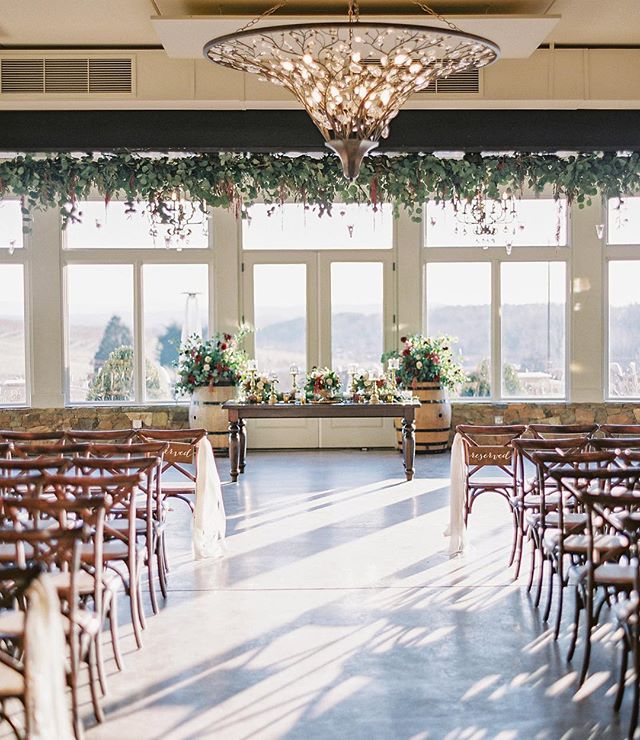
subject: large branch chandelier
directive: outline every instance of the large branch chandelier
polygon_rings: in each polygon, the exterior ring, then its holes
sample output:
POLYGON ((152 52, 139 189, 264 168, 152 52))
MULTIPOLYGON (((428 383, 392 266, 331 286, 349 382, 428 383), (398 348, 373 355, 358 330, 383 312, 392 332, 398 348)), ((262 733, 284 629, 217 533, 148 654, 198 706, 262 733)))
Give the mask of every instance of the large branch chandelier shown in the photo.
POLYGON ((499 47, 489 40, 464 32, 423 3, 411 0, 423 11, 445 25, 440 27, 411 24, 361 21, 357 0, 349 0, 347 21, 294 24, 257 28, 259 22, 283 6, 286 2, 280 2, 236 32, 210 40, 204 47, 204 55, 215 63, 237 70, 256 74, 262 79, 284 87, 302 104, 322 134, 328 147, 340 156, 345 176, 350 179, 357 178, 363 157, 388 135, 390 122, 413 94, 425 89, 436 80, 473 68, 483 67, 495 61, 499 54, 499 47))

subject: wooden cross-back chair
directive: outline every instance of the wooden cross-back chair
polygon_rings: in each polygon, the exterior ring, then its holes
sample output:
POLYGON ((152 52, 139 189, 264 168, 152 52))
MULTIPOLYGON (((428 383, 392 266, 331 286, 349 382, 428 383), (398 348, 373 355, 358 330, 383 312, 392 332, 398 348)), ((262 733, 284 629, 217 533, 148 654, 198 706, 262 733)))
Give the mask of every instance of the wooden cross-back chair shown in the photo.
POLYGON ((48 443, 58 443, 63 441, 65 437, 65 433, 59 430, 39 431, 35 432, 11 430, 0 430, 0 441, 9 442, 13 442, 25 444, 33 443, 37 444, 48 443))
POLYGON ((99 443, 102 442, 108 443, 109 442, 125 444, 134 438, 136 431, 132 429, 117 429, 113 430, 66 430, 64 433, 65 440, 72 443, 93 442, 99 443))
POLYGON ((640 438, 640 424, 600 424, 597 431, 604 437, 633 437, 640 438))
MULTIPOLYGON (((627 491, 629 487, 640 479, 640 471, 630 473, 616 464, 615 452, 604 451, 600 452, 586 452, 552 458, 550 454, 539 456, 540 465, 548 468, 548 474, 555 482, 555 487, 560 491, 560 503, 553 511, 547 512, 543 506, 540 524, 540 551, 541 559, 538 584, 538 597, 542 586, 545 563, 549 566, 548 590, 544 621, 549 619, 555 581, 559 587, 554 635, 557 640, 560 633, 564 593, 569 581, 569 575, 583 564, 588 545, 587 516, 584 509, 583 500, 576 492, 587 493, 594 487, 609 492, 619 484, 621 493, 627 491)), ((615 536, 599 539, 598 549, 603 560, 617 559, 628 543, 615 536)), ((569 651, 569 660, 573 655, 575 639, 569 651)))
MULTIPOLYGON (((162 456, 166 447, 164 443, 135 444, 125 446, 141 454, 134 456, 106 456, 73 459, 73 466, 80 473, 84 475, 132 474, 139 473, 141 477, 133 507, 135 518, 131 523, 124 507, 114 507, 110 512, 107 529, 128 530, 133 525, 136 539, 143 539, 145 544, 144 559, 146 560, 149 592, 152 609, 155 615, 158 611, 157 597, 155 591, 154 557, 158 568, 158 577, 163 597, 167 597, 166 572, 163 555, 160 546, 160 538, 165 526, 164 507, 160 491, 162 456)), ((93 447, 93 453, 103 450, 104 446, 93 447)), ((144 614, 140 605, 141 621, 144 626, 144 614)), ((114 550, 113 560, 121 559, 114 550)), ((108 451, 115 454, 111 445, 108 451)))
POLYGON ((612 436, 608 437, 595 437, 590 440, 589 445, 592 449, 597 450, 624 451, 623 450, 631 449, 640 450, 640 436, 637 437, 612 436))
POLYGON ((508 504, 513 517, 513 538, 509 566, 514 562, 518 533, 518 512, 516 492, 516 471, 514 453, 512 442, 523 434, 526 428, 524 425, 496 425, 490 426, 468 425, 457 425, 456 431, 461 437, 464 451, 465 479, 464 520, 466 526, 474 504, 478 497, 486 493, 495 493, 503 497, 508 504))
POLYGON ((89 453, 90 447, 90 443, 70 443, 63 441, 62 442, 42 443, 39 442, 29 443, 18 442, 12 443, 13 449, 13 456, 20 458, 55 457, 53 456, 66 457, 75 456, 89 453))
MULTIPOLYGON (((516 566, 514 578, 518 579, 522 562, 525 536, 531 541, 532 545, 528 591, 530 591, 535 567, 535 554, 538 544, 536 537, 541 505, 540 476, 541 472, 532 456, 536 452, 556 452, 564 454, 584 451, 589 443, 589 436, 581 436, 555 439, 539 438, 517 438, 512 441, 516 459, 517 502, 519 525, 516 552, 516 566)), ((548 510, 557 504, 560 495, 547 489, 550 483, 545 471, 541 471, 545 479, 546 506, 548 510)))
MULTIPOLYGON (((104 514, 104 498, 95 496, 82 502, 74 500, 54 501, 35 498, 27 499, 20 497, 2 496, 3 509, 9 513, 13 521, 0 527, 0 544, 14 547, 16 563, 20 566, 37 566, 46 571, 60 598, 69 654, 68 682, 70 686, 74 730, 77 738, 82 737, 82 726, 79 707, 79 673, 81 660, 86 662, 89 673, 89 686, 95 716, 100 722, 103 718, 98 692, 98 673, 95 650, 98 621, 91 612, 81 607, 83 587, 80 566, 81 545, 90 539, 104 514), (45 527, 39 525, 43 518, 50 518, 51 524, 45 527)), ((100 587, 95 589, 92 578, 91 597, 100 599, 100 587)))
POLYGON ((598 425, 594 423, 592 424, 556 424, 532 423, 527 425, 527 431, 534 437, 542 439, 547 438, 576 437, 581 437, 585 435, 593 436, 598 429, 598 425))
POLYGON ((163 462, 162 495, 166 498, 176 498, 184 501, 194 512, 194 505, 193 498, 196 492, 197 468, 197 451, 199 442, 205 438, 208 433, 204 429, 168 430, 144 428, 136 433, 139 439, 147 441, 165 441, 169 446, 164 455, 163 462))
MULTIPOLYGON (((560 483, 561 487, 581 503, 586 514, 585 545, 581 560, 572 568, 575 587, 575 608, 572 637, 569 649, 568 660, 572 659, 577 642, 581 611, 585 612, 583 660, 579 680, 581 686, 587 675, 590 661, 592 629, 598 621, 602 605, 620 594, 629 594, 637 580, 636 568, 629 563, 629 557, 637 555, 637 547, 640 524, 640 468, 618 468, 582 470, 558 468, 553 474, 560 483), (601 600, 597 603, 598 594, 601 600)), ((620 704, 626 670, 626 665, 621 673, 616 706, 620 704)))

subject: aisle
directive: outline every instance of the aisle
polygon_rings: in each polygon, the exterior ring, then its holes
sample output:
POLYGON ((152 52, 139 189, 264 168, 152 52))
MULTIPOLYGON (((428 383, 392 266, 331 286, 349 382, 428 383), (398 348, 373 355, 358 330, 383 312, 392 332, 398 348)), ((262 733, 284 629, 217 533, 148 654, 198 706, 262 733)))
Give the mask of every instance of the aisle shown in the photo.
MULTIPOLYGON (((448 456, 419 457, 416 480, 408 484, 398 476, 398 455, 393 452, 326 451, 322 452, 252 453, 247 474, 240 483, 223 486, 228 519, 228 553, 225 560, 194 562, 190 555, 189 515, 178 502, 170 517, 170 595, 159 616, 149 619, 142 651, 134 651, 132 638, 125 640, 127 670, 121 674, 112 673, 105 705, 106 723, 87 732, 89 740, 104 738, 303 738, 307 740, 410 738, 478 739, 623 737, 624 733, 612 720, 610 688, 616 663, 611 646, 596 645, 590 680, 576 699, 564 659, 566 638, 554 645, 522 587, 513 584, 506 563, 511 521, 504 502, 487 496, 479 501, 472 520, 473 548, 464 559, 448 560, 443 532, 447 519, 448 456)), ((221 462, 221 479, 228 480, 228 464, 221 462)), ((623 707, 623 726, 629 711, 623 707)))

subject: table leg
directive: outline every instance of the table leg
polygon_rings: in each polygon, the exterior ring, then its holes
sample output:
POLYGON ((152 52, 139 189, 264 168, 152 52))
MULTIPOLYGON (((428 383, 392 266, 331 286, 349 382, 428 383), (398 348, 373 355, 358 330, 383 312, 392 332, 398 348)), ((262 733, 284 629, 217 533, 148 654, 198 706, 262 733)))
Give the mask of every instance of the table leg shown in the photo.
POLYGON ((414 474, 415 446, 415 439, 414 435, 415 425, 414 421, 405 417, 402 422, 403 448, 403 454, 404 468, 407 481, 412 481, 414 474))
POLYGON ((239 419, 239 442, 238 463, 239 473, 244 473, 246 464, 246 423, 241 419, 239 419))
POLYGON ((235 421, 229 421, 229 449, 230 473, 232 482, 237 482, 239 471, 239 451, 240 447, 239 442, 239 423, 236 419, 235 421))

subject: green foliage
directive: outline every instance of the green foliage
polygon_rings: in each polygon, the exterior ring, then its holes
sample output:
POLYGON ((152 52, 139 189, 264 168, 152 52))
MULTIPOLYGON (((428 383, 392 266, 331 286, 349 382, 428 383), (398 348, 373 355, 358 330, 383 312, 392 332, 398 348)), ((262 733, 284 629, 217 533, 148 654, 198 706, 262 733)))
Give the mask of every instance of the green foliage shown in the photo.
POLYGON ((491 394, 489 364, 488 359, 483 359, 478 365, 475 370, 468 374, 467 378, 462 385, 460 389, 460 397, 489 397, 491 394))
MULTIPOLYGON (((134 356, 133 348, 129 346, 122 346, 113 350, 92 380, 87 396, 88 401, 123 401, 130 400, 133 396, 134 356)), ((160 394, 160 378, 157 370, 148 360, 145 365, 147 397, 151 399, 157 398, 160 394)))
POLYGON ((504 389, 507 395, 516 396, 522 392, 522 387, 521 382, 515 367, 509 363, 505 363, 503 367, 503 379, 504 389))
POLYGON ((154 157, 132 152, 77 155, 66 153, 46 155, 22 155, 0 162, 0 197, 11 195, 21 198, 26 220, 33 208, 58 207, 64 224, 83 218, 76 203, 97 190, 106 200, 124 198, 134 207, 146 208, 161 222, 166 216, 163 205, 179 187, 194 201, 216 207, 234 208, 238 214, 248 205, 261 198, 266 204, 277 205, 289 199, 307 204, 322 213, 331 211, 334 202, 368 203, 375 207, 382 202, 392 203, 395 209, 406 208, 415 221, 421 220, 423 203, 430 198, 447 201, 471 199, 481 187, 488 198, 496 198, 508 187, 517 194, 527 187, 539 192, 549 185, 556 197, 565 197, 582 207, 599 194, 610 197, 619 197, 640 191, 640 151, 625 154, 590 152, 559 156, 555 154, 529 153, 482 155, 470 152, 459 159, 448 159, 421 153, 371 156, 364 161, 358 181, 350 182, 343 177, 338 159, 331 154, 319 158, 265 153, 205 153, 176 158, 166 156, 154 157))
POLYGON ((133 338, 130 330, 118 315, 113 315, 107 324, 97 351, 94 356, 94 370, 98 372, 115 349, 133 345, 133 338))
POLYGON ((158 337, 159 351, 159 362, 161 366, 169 368, 176 365, 178 360, 179 352, 179 348, 181 340, 181 328, 177 323, 173 322, 165 328, 165 331, 158 337))
POLYGON ((381 361, 385 362, 391 357, 398 357, 400 361, 400 367, 397 373, 397 380, 404 388, 411 388, 414 382, 428 382, 437 381, 446 387, 450 389, 466 380, 466 376, 460 364, 454 357, 451 346, 456 340, 447 336, 442 336, 434 338, 417 334, 407 337, 400 338, 404 348, 399 352, 390 352, 383 354, 381 361))
POLYGON ((192 393, 195 388, 213 385, 233 385, 237 384, 246 366, 247 357, 240 345, 242 340, 249 331, 245 328, 241 328, 235 335, 227 334, 217 334, 205 341, 198 335, 192 335, 186 343, 180 347, 177 369, 178 378, 174 388, 176 395, 192 393))

